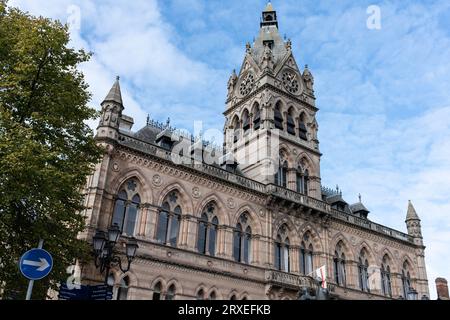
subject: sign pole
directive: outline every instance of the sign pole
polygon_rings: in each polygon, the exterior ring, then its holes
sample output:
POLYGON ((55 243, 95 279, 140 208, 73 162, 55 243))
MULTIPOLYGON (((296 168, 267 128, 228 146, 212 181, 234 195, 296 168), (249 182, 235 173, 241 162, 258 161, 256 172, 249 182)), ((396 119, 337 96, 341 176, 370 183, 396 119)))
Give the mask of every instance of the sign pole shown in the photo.
MULTIPOLYGON (((34 280, 30 280, 29 283, 26 296, 26 300, 31 300, 31 297, 34 284, 34 280)), ((39 240, 38 249, 42 249, 43 247, 43 239, 41 239, 39 240)))

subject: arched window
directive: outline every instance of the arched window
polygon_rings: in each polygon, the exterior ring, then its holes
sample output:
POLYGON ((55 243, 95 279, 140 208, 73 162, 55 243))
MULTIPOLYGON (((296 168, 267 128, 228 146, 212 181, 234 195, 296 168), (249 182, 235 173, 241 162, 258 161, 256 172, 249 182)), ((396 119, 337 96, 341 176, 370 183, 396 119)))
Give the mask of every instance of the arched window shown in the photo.
POLYGON ((161 243, 175 247, 177 245, 177 241, 180 221, 182 213, 182 209, 179 203, 179 195, 177 191, 173 191, 164 199, 163 204, 160 210, 159 215, 157 227, 157 240, 161 243))
POLYGON ((392 297, 391 272, 389 262, 389 256, 385 255, 382 262, 381 269, 381 277, 382 293, 387 296, 392 297))
POLYGON ((274 112, 274 116, 275 128, 278 129, 283 130, 283 116, 281 112, 281 103, 279 102, 277 102, 274 112))
POLYGON ((138 211, 141 200, 140 196, 136 191, 137 185, 135 179, 129 179, 125 184, 125 188, 122 189, 117 196, 115 203, 114 211, 112 220, 112 224, 116 224, 120 227, 121 232, 129 236, 133 236, 135 232, 138 211))
POLYGON ((174 300, 176 293, 176 288, 174 284, 171 284, 168 289, 167 292, 165 299, 166 300, 174 300))
POLYGON ((340 285, 341 286, 345 286, 346 284, 346 264, 345 255, 343 251, 343 244, 340 240, 336 247, 334 259, 334 275, 336 284, 340 285))
POLYGON ((212 291, 209 296, 209 300, 216 300, 217 297, 215 291, 212 291))
POLYGON ((305 122, 306 122, 305 118, 306 118, 304 113, 302 113, 300 117, 299 124, 299 137, 303 140, 307 141, 307 128, 305 122))
POLYGON ((289 252, 290 244, 289 239, 286 234, 286 226, 282 226, 277 236, 275 243, 275 269, 286 272, 290 272, 290 250, 289 252))
POLYGON ((403 264, 402 271, 402 285, 404 297, 406 299, 408 299, 408 294, 410 290, 411 286, 410 268, 408 263, 406 260, 403 264))
POLYGON ((120 282, 120 286, 119 286, 117 294, 117 300, 127 300, 128 296, 129 283, 129 279, 128 276, 125 276, 120 282))
POLYGON ((369 292, 369 277, 368 270, 369 264, 367 259, 365 250, 363 249, 360 254, 358 261, 358 273, 359 285, 361 290, 367 292, 369 292))
POLYGON ((202 289, 198 290, 198 291, 196 295, 196 299, 199 300, 203 300, 205 299, 204 295, 204 291, 205 290, 202 289))
POLYGON ((293 110, 291 109, 290 109, 288 114, 287 121, 287 132, 290 134, 295 136, 295 123, 293 114, 293 110))
POLYGON ((309 232, 308 232, 303 236, 303 240, 300 247, 300 272, 305 275, 310 275, 313 271, 313 247, 311 241, 311 236, 309 232))
POLYGON ((230 298, 230 300, 237 300, 237 299, 236 295, 233 294, 230 298))
POLYGON ((246 212, 241 215, 239 220, 233 233, 233 256, 236 261, 244 263, 249 264, 250 260, 251 242, 251 236, 252 232, 249 224, 248 217, 248 213, 246 212))
POLYGON ((309 170, 305 170, 303 178, 303 194, 308 195, 309 193, 309 170))
POLYGON ((233 139, 234 143, 235 143, 239 140, 240 136, 240 122, 238 116, 236 115, 233 119, 232 124, 234 132, 233 139))
POLYGON ((157 282, 154 286, 153 291, 153 295, 152 300, 161 300, 161 295, 162 287, 161 282, 157 282))
POLYGON ((261 119, 261 114, 259 106, 257 103, 255 103, 253 115, 253 129, 256 130, 260 129, 261 119))
POLYGON ((248 110, 245 110, 242 117, 243 125, 243 130, 245 135, 248 131, 249 132, 251 126, 250 125, 250 118, 248 110))
POLYGON ((199 221, 198 228, 198 235, 197 248, 199 252, 203 254, 207 254, 213 256, 215 255, 216 242, 218 225, 219 223, 218 219, 215 215, 217 210, 214 202, 210 202, 205 208, 203 212, 199 221))
POLYGON ((308 195, 308 193, 309 171, 307 170, 303 171, 302 167, 299 165, 297 169, 296 176, 296 186, 297 192, 307 195, 308 195))
POLYGON ((286 188, 287 186, 287 178, 288 166, 288 162, 285 160, 283 155, 281 153, 279 156, 279 161, 278 170, 276 174, 275 175, 275 183, 279 186, 286 188))

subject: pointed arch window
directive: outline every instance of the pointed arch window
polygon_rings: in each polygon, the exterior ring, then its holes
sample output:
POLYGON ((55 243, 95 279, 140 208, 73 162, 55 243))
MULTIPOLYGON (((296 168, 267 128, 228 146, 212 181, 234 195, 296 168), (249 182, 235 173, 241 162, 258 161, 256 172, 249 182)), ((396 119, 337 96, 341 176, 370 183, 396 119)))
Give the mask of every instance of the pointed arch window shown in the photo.
POLYGON ((164 199, 163 204, 160 210, 158 219, 157 230, 157 240, 161 243, 175 247, 177 245, 177 241, 182 211, 181 207, 179 203, 179 195, 177 191, 173 191, 164 199))
POLYGON ((391 275, 391 271, 389 263, 389 259, 387 255, 386 254, 383 258, 381 269, 381 277, 382 293, 386 296, 392 297, 392 292, 391 275))
POLYGON ((176 292, 176 288, 174 284, 171 284, 168 289, 167 292, 165 299, 166 300, 174 300, 175 298, 176 292))
POLYGON ((275 183, 279 186, 286 188, 287 186, 287 180, 288 166, 288 162, 285 160, 284 160, 282 155, 280 155, 280 161, 278 166, 278 170, 276 174, 275 175, 275 183))
POLYGON ((215 254, 216 243, 219 221, 216 215, 217 208, 215 203, 209 203, 204 210, 199 221, 198 228, 198 235, 197 248, 200 253, 209 255, 214 256, 215 254))
POLYGON ((370 292, 369 287, 369 278, 368 269, 369 265, 368 260, 366 256, 365 250, 362 250, 359 257, 358 262, 358 273, 359 285, 361 290, 366 292, 370 292))
POLYGON ((409 264, 406 260, 403 264, 402 271, 402 284, 403 294, 405 299, 408 299, 408 294, 410 290, 411 286, 411 281, 409 264))
POLYGON ((212 291, 209 296, 209 300, 216 300, 217 299, 217 295, 216 295, 215 291, 212 291))
POLYGON ((249 264, 250 260, 251 243, 252 231, 248 219, 248 213, 243 213, 240 218, 233 233, 233 256, 236 261, 243 263, 249 264))
POLYGON ((296 176, 296 188, 297 192, 307 195, 308 195, 308 193, 309 171, 307 170, 303 171, 302 167, 299 165, 297 169, 296 176))
POLYGON ((279 101, 276 105, 274 113, 274 118, 275 128, 277 129, 284 130, 283 125, 283 116, 280 109, 280 104, 279 101))
POLYGON ((247 110, 245 110, 242 118, 243 120, 243 129, 245 135, 250 129, 250 118, 249 114, 247 110))
POLYGON ((236 116, 233 118, 233 122, 232 122, 234 130, 233 136, 233 140, 235 144, 239 139, 240 137, 240 122, 238 117, 236 116))
POLYGON ((303 113, 300 117, 299 124, 299 137, 303 140, 307 141, 308 140, 307 135, 307 129, 305 121, 305 116, 303 113))
POLYGON ((311 236, 309 232, 307 232, 303 237, 302 244, 301 242, 300 249, 300 272, 305 275, 310 275, 313 271, 313 247, 311 241, 311 236))
POLYGON ((153 293, 152 300, 161 300, 161 295, 162 287, 161 282, 158 282, 154 285, 153 289, 153 293))
POLYGON ((141 199, 139 195, 136 190, 137 189, 137 185, 134 179, 130 179, 126 184, 125 182, 125 188, 121 189, 116 198, 115 203, 112 221, 112 224, 117 224, 123 234, 125 234, 132 237, 135 233, 136 224, 138 212, 141 203, 141 199))
POLYGON ((288 112, 287 123, 287 132, 290 134, 295 136, 296 135, 295 130, 295 123, 292 110, 290 110, 289 114, 288 112))
POLYGON ((117 300, 127 300, 128 298, 129 283, 129 279, 128 276, 126 276, 120 281, 120 285, 118 289, 117 296, 117 300))
POLYGON ((290 250, 289 252, 290 244, 289 239, 288 237, 284 235, 284 232, 280 232, 277 236, 275 243, 275 268, 278 270, 286 272, 290 272, 290 250))
POLYGON ((199 300, 203 300, 205 299, 204 295, 204 291, 203 289, 199 289, 196 295, 196 299, 199 300))
POLYGON ((255 105, 253 120, 253 126, 254 130, 256 130, 260 129, 261 121, 261 114, 260 109, 258 104, 255 105))
POLYGON ((345 255, 343 251, 343 245, 340 241, 336 247, 334 258, 333 260, 334 264, 334 276, 336 284, 340 285, 341 286, 345 286, 346 284, 346 259, 345 255))

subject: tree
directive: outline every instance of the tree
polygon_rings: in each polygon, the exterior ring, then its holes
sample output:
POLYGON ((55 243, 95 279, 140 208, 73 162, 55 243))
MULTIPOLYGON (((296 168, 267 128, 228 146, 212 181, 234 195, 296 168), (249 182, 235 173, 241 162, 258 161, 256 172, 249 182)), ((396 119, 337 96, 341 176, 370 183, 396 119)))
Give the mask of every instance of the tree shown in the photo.
POLYGON ((45 298, 47 290, 68 278, 66 268, 74 263, 76 259, 87 260, 89 247, 84 241, 77 239, 77 235, 85 229, 85 221, 81 213, 84 208, 82 191, 88 175, 92 173, 93 167, 100 159, 102 151, 96 144, 91 130, 85 122, 97 117, 97 112, 87 105, 91 97, 83 75, 77 68, 79 64, 89 60, 90 55, 82 50, 76 50, 68 47, 69 39, 68 27, 59 22, 41 17, 34 17, 15 8, 7 7, 7 0, 0 0, 0 294, 5 298, 24 299, 28 281, 18 271, 18 260, 25 251, 36 246, 41 237, 44 241, 44 248, 53 254, 54 268, 48 277, 35 283, 33 298, 45 298))

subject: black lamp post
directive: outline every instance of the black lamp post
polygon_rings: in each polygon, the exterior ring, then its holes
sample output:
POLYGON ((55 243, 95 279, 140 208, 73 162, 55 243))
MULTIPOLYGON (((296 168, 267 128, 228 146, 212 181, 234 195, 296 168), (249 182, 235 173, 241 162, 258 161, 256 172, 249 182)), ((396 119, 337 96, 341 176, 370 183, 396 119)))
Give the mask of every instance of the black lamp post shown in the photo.
POLYGON ((418 293, 414 288, 410 287, 409 289, 408 296, 408 300, 418 300, 418 293))
POLYGON ((121 258, 114 252, 114 248, 120 238, 121 230, 117 224, 113 224, 108 230, 108 232, 97 230, 95 235, 93 238, 93 246, 95 258, 95 266, 100 269, 102 275, 106 270, 105 280, 105 284, 108 285, 108 278, 110 269, 118 266, 123 273, 129 271, 131 264, 135 257, 138 247, 137 240, 133 237, 128 240, 126 244, 126 251, 127 263, 126 267, 123 267, 121 258))

